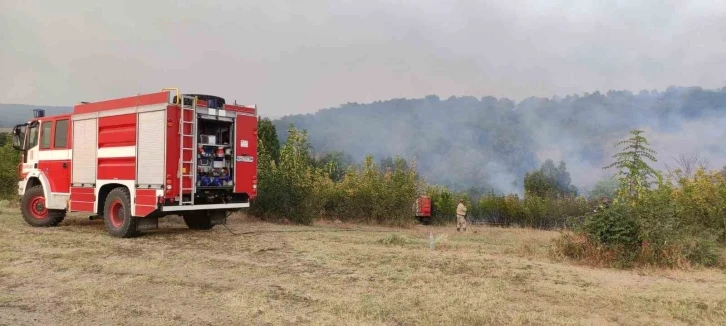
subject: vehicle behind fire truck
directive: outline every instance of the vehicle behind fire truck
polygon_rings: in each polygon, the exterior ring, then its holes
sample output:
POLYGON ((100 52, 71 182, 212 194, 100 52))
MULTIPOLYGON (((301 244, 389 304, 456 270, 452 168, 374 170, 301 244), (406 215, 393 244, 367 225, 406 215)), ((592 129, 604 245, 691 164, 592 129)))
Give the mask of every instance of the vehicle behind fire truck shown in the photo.
POLYGON ((68 212, 86 212, 93 218, 102 218, 109 234, 119 237, 132 237, 141 230, 158 228, 158 218, 170 215, 181 215, 189 229, 211 229, 215 224, 224 224, 229 213, 248 207, 257 194, 257 107, 228 104, 221 97, 196 94, 180 95, 178 89, 165 89, 160 92, 92 103, 84 102, 75 106, 72 113, 46 117, 43 110, 36 110, 32 120, 13 129, 13 147, 22 152, 19 173, 18 193, 21 197, 20 209, 26 222, 33 226, 43 227, 59 225, 68 212))

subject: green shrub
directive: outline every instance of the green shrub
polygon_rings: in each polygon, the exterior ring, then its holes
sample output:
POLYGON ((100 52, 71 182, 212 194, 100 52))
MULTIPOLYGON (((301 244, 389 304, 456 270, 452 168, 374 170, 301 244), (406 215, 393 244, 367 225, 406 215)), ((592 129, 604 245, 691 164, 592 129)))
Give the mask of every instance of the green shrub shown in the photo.
POLYGON ((417 184, 415 171, 407 166, 402 158, 396 158, 394 166, 383 172, 374 161, 372 156, 368 156, 360 168, 351 166, 340 183, 329 183, 330 189, 325 190, 325 201, 326 215, 350 221, 397 225, 408 225, 414 221, 411 206, 416 197, 417 184))
POLYGON ((487 193, 478 200, 478 211, 480 215, 472 218, 480 219, 495 225, 509 226, 516 225, 527 227, 546 229, 555 228, 563 228, 578 218, 593 210, 595 206, 594 201, 589 201, 580 196, 565 195, 546 197, 542 197, 530 194, 526 195, 524 199, 520 199, 518 195, 497 195, 493 193, 487 193))
POLYGON ((411 208, 418 186, 415 169, 408 166, 404 159, 397 157, 390 160, 390 165, 384 171, 375 164, 372 156, 368 156, 360 168, 350 165, 340 181, 336 183, 333 178, 340 176, 331 174, 326 165, 316 166, 305 131, 301 132, 290 126, 288 138, 280 151, 278 165, 266 147, 260 149, 260 162, 258 174, 259 195, 252 207, 253 214, 268 220, 288 219, 294 223, 309 224, 318 218, 327 218, 378 224, 405 225, 411 224, 414 220, 411 208))
POLYGON ((623 246, 629 250, 636 249, 640 242, 639 235, 639 225, 628 206, 622 205, 614 205, 608 209, 600 211, 587 217, 582 226, 582 230, 589 235, 591 239, 602 245, 609 246, 623 246))
POLYGON ((286 141, 280 152, 279 165, 272 159, 272 155, 263 148, 260 154, 260 162, 258 174, 258 186, 260 190, 252 209, 253 214, 268 219, 288 219, 294 223, 305 224, 311 224, 317 216, 320 201, 316 199, 316 183, 320 181, 321 175, 313 168, 310 151, 306 133, 297 131, 294 127, 291 127, 286 141))
POLYGON ((555 243, 555 252, 559 255, 588 263, 603 264, 615 267, 629 267, 635 265, 644 265, 680 268, 696 265, 709 266, 723 265, 722 250, 718 245, 718 240, 723 244, 726 237, 726 183, 722 174, 716 171, 707 173, 700 168, 692 178, 680 175, 678 185, 675 186, 645 164, 643 158, 654 160, 654 152, 644 147, 648 142, 636 130, 630 140, 618 143, 627 145, 625 152, 616 155, 619 161, 612 165, 621 168, 616 201, 609 208, 587 216, 576 237, 563 235, 555 243), (651 181, 650 177, 655 177, 656 181, 651 181))
POLYGON ((440 225, 451 223, 456 220, 456 207, 458 203, 457 194, 445 187, 441 186, 429 186, 426 191, 426 193, 431 199, 432 207, 431 216, 432 218, 430 223, 440 225))
POLYGON ((5 143, 0 149, 0 199, 14 199, 17 195, 18 170, 18 165, 20 162, 20 153, 12 148, 11 135, 6 133, 5 138, 5 143))

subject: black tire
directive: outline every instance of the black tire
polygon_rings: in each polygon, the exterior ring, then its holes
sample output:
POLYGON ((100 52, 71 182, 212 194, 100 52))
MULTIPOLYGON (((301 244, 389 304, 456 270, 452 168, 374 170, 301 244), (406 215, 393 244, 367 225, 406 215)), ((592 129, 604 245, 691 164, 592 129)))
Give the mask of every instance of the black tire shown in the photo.
POLYGON ((431 221, 431 218, 429 217, 422 216, 418 216, 417 219, 420 224, 425 225, 429 225, 431 221))
POLYGON ((45 207, 45 199, 43 189, 41 185, 37 185, 26 190, 21 200, 20 208, 24 219, 29 225, 36 227, 51 227, 56 226, 63 221, 66 215, 65 211, 59 210, 50 210, 45 207))
POLYGON ((212 229, 214 225, 212 224, 210 216, 208 212, 204 211, 188 213, 183 216, 184 221, 187 226, 191 229, 202 230, 208 230, 212 229))
POLYGON ((124 187, 117 187, 110 192, 106 198, 103 211, 104 221, 107 230, 113 237, 127 238, 135 236, 138 234, 137 225, 137 219, 131 216, 130 192, 124 187))

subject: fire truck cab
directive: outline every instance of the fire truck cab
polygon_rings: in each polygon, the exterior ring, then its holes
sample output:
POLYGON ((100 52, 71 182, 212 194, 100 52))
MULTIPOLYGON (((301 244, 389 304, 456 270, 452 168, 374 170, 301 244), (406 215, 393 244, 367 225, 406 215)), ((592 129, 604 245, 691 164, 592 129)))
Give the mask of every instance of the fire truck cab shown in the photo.
POLYGON ((62 222, 68 212, 86 212, 93 218, 103 218, 108 233, 117 237, 132 237, 141 230, 158 228, 158 218, 170 215, 181 215, 189 229, 211 229, 215 224, 224 224, 229 213, 248 207, 257 194, 257 110, 255 105, 227 104, 222 97, 197 94, 180 94, 178 89, 164 89, 159 92, 92 103, 84 102, 75 106, 72 113, 47 117, 42 110, 35 110, 33 120, 14 127, 12 142, 15 149, 22 152, 19 172, 18 192, 21 197, 20 209, 26 222, 32 226, 41 227, 55 226, 62 222))

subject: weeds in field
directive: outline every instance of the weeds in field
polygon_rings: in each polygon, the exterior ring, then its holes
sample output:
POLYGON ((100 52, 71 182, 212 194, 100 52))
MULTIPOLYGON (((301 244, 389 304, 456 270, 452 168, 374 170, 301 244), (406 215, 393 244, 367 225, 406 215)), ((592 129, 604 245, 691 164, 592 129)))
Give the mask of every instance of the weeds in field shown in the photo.
POLYGON ((400 246, 405 245, 411 243, 411 240, 409 239, 405 236, 397 234, 391 234, 387 236, 378 240, 377 239, 377 243, 390 246, 400 246))

